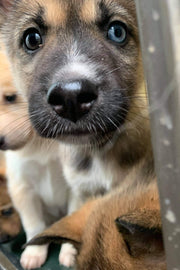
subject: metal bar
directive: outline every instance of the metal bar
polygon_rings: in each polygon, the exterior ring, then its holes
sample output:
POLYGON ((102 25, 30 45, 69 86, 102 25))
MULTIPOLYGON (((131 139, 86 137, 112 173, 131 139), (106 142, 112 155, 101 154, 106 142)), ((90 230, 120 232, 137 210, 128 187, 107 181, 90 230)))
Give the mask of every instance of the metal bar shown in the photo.
POLYGON ((157 175, 160 194, 165 245, 167 262, 167 269, 172 270, 180 270, 180 179, 180 103, 180 13, 180 0, 136 0, 137 10, 140 32, 145 74, 147 80, 147 84, 150 106, 150 112, 152 132, 152 137, 155 160, 156 171, 157 175))
POLYGON ((0 250, 0 270, 18 270, 8 259, 0 250))

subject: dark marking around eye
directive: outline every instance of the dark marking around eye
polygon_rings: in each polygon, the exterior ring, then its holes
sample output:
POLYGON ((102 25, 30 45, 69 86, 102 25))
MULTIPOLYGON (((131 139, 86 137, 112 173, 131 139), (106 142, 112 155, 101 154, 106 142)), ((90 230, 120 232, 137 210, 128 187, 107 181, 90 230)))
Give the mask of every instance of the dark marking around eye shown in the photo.
POLYGON ((99 27, 102 28, 108 24, 110 20, 110 19, 112 16, 112 14, 109 14, 109 11, 105 4, 102 2, 99 4, 99 7, 101 11, 101 17, 97 24, 98 24, 99 27))
POLYGON ((42 31, 47 32, 47 28, 48 28, 46 24, 44 18, 43 20, 44 10, 41 6, 37 14, 33 19, 33 22, 35 22, 35 24, 39 26, 39 27, 42 31))

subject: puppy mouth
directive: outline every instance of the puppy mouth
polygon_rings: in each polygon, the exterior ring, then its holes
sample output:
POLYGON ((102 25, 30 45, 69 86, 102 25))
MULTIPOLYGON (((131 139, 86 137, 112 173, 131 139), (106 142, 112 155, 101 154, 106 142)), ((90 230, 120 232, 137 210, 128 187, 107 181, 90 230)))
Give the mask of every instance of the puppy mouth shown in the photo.
POLYGON ((64 119, 59 118, 54 112, 49 114, 46 112, 42 113, 38 114, 42 116, 39 118, 34 116, 30 113, 31 120, 33 125, 39 134, 41 136, 46 138, 55 139, 67 143, 79 145, 95 145, 100 147, 106 144, 114 135, 117 131, 120 132, 121 128, 125 122, 126 117, 124 113, 122 118, 122 113, 120 119, 114 121, 109 118, 109 123, 104 124, 104 119, 100 119, 97 122, 97 118, 92 116, 90 117, 87 116, 85 119, 75 123, 73 123, 64 119), (44 119, 46 119, 49 118, 49 120, 45 123, 44 119))
POLYGON ((113 135, 116 130, 110 131, 108 131, 105 133, 98 131, 100 132, 96 132, 85 130, 81 130, 77 129, 66 133, 65 131, 63 134, 57 134, 56 138, 60 140, 77 140, 75 141, 79 140, 83 141, 88 139, 90 140, 94 138, 99 139, 101 141, 105 141, 106 139, 110 139, 113 135))

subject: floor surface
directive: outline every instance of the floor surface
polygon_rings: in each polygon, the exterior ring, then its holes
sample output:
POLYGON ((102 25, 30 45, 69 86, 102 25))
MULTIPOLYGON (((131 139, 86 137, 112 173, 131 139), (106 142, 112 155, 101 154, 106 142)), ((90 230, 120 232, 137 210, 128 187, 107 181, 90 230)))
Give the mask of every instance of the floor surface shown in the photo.
MULTIPOLYGON (((0 244, 0 252, 1 250, 0 259, 0 270, 13 270, 17 269, 19 270, 23 270, 20 265, 19 262, 20 255, 22 251, 22 247, 25 242, 25 237, 24 233, 21 233, 16 239, 6 244, 0 244)), ((74 270, 72 269, 63 267, 59 265, 58 261, 58 257, 60 248, 59 245, 51 245, 49 251, 49 253, 47 261, 44 266, 39 269, 46 270, 74 270)))

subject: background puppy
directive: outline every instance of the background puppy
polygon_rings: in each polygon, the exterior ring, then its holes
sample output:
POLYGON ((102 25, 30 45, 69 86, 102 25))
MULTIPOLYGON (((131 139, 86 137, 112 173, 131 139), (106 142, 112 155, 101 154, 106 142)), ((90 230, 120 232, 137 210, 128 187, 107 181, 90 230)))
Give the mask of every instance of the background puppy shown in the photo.
MULTIPOLYGON (((68 212, 73 212, 89 197, 96 194, 104 194, 117 186, 137 181, 147 182, 154 177, 154 171, 144 82, 134 0, 127 1, 123 0, 54 0, 50 1, 36 0, 5 1, 1 0, 0 11, 1 31, 12 66, 16 85, 28 104, 30 118, 34 127, 41 136, 62 141, 66 144, 61 145, 60 154, 63 161, 63 170, 66 180, 72 191, 73 196, 68 212), (136 177, 129 177, 132 171, 136 177)), ((65 263, 63 256, 61 262, 65 263)))
MULTIPOLYGON (((61 167, 57 153, 57 144, 41 138, 33 131, 28 116, 27 105, 15 89, 12 82, 11 73, 5 56, 2 51, 0 55, 1 61, 0 66, 2 76, 0 79, 0 132, 1 144, 0 149, 9 151, 6 152, 6 159, 8 183, 8 189, 14 204, 20 215, 26 234, 28 241, 35 235, 43 230, 50 224, 66 213, 67 193, 67 189, 61 171, 61 167)), ((24 268, 28 269, 40 267, 45 261, 47 254, 48 244, 41 247, 34 246, 26 248, 21 257, 21 263, 24 268)), ((5 187, 0 191, 5 193, 5 187)))
POLYGON ((56 223, 40 235, 33 239, 31 243, 40 244, 55 242, 61 243, 67 241, 74 244, 78 250, 76 269, 81 270, 146 270, 150 269, 157 270, 166 270, 165 258, 162 235, 159 201, 156 184, 148 186, 140 185, 135 188, 128 188, 126 191, 118 190, 104 197, 92 200, 85 204, 80 210, 56 223))
POLYGON ((0 75, 1 73, 0 80, 0 150, 13 149, 17 149, 24 146, 32 134, 32 130, 30 122, 28 119, 27 105, 24 101, 22 97, 18 95, 13 84, 13 79, 10 71, 10 67, 7 58, 2 50, 0 52, 0 75))
POLYGON ((5 166, 5 162, 3 154, 0 151, 0 244, 9 241, 13 238, 18 235, 21 229, 21 225, 19 217, 12 205, 12 203, 8 193, 6 183, 5 166))

